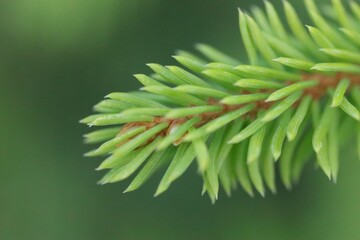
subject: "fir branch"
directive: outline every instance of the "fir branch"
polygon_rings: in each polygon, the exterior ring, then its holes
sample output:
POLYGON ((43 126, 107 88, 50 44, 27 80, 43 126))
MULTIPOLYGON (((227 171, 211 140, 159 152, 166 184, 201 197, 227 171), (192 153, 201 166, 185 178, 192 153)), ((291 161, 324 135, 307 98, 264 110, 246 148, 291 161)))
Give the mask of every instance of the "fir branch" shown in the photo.
POLYGON ((360 25, 359 4, 351 2, 348 10, 340 0, 333 0, 331 5, 326 8, 332 19, 321 14, 313 0, 306 0, 305 5, 313 22, 314 26, 303 26, 290 2, 284 1, 284 12, 291 32, 287 32, 271 2, 265 2, 266 11, 254 7, 251 15, 239 10, 240 31, 249 60, 247 65, 208 45, 202 44, 195 45, 202 57, 180 50, 174 58, 184 67, 148 64, 154 74, 148 75, 138 74, 134 75, 144 87, 133 93, 111 93, 93 108, 97 113, 83 119, 81 123, 97 126, 120 125, 120 128, 104 128, 85 135, 85 142, 90 143, 104 142, 100 147, 86 154, 92 156, 110 155, 99 165, 98 170, 109 169, 108 173, 100 180, 101 184, 124 180, 140 169, 126 191, 132 191, 144 184, 149 177, 163 166, 168 166, 155 195, 159 195, 168 189, 173 182, 180 177, 195 160, 203 180, 203 193, 207 192, 213 202, 218 198, 219 183, 227 194, 239 183, 250 196, 254 195, 254 187, 263 197, 267 186, 272 193, 276 192, 274 168, 279 165, 281 180, 287 189, 299 180, 304 165, 315 156, 316 162, 328 178, 336 181, 339 168, 340 150, 348 139, 357 138, 356 147, 360 157, 360 25))

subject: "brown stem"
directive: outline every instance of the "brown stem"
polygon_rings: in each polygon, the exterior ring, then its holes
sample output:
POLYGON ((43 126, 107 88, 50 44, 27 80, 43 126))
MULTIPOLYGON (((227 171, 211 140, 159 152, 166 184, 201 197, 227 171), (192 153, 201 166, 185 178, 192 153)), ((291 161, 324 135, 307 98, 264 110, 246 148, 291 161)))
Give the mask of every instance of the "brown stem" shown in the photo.
MULTIPOLYGON (((212 120, 217 118, 229 112, 233 111, 242 107, 244 105, 228 105, 220 103, 218 100, 212 99, 208 99, 208 105, 214 105, 221 106, 221 110, 216 112, 208 112, 204 113, 194 116, 188 116, 183 118, 175 119, 170 119, 163 117, 154 117, 154 120, 151 122, 134 122, 124 125, 119 134, 125 133, 128 129, 135 127, 144 126, 149 129, 160 123, 164 122, 168 122, 168 127, 156 135, 154 138, 158 136, 165 136, 169 134, 171 129, 176 126, 181 124, 194 117, 200 117, 200 122, 196 124, 196 127, 199 127, 207 123, 212 120)), ((310 95, 314 100, 318 100, 326 95, 328 89, 335 88, 342 79, 349 79, 351 88, 355 85, 360 85, 360 75, 339 72, 333 75, 326 75, 317 73, 315 74, 303 74, 302 81, 312 80, 316 80, 320 83, 313 87, 305 89, 303 96, 310 95)), ((256 107, 251 111, 244 116, 246 118, 255 118, 260 110, 267 109, 272 106, 275 102, 266 102, 262 100, 255 102, 256 107)), ((289 85, 295 82, 293 81, 288 81, 287 84, 289 85)))

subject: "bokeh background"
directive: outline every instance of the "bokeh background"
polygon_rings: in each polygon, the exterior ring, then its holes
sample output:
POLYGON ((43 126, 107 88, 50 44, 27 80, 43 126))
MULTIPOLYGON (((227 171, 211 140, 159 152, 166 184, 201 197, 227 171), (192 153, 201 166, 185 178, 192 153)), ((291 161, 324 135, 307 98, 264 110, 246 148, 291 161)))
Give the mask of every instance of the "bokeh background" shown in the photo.
MULTIPOLYGON (((222 192, 218 202, 213 206, 207 197, 201 197, 201 180, 194 167, 175 183, 169 191, 157 198, 152 197, 160 177, 160 173, 137 192, 126 194, 121 194, 128 182, 102 186, 95 184, 102 174, 94 170, 100 159, 86 159, 81 155, 91 148, 82 144, 82 135, 90 129, 77 123, 79 119, 89 114, 93 105, 109 92, 131 90, 140 86, 131 74, 138 73, 149 73, 144 63, 155 62, 166 64, 174 64, 170 56, 177 49, 191 50, 196 42, 210 43, 238 58, 245 58, 237 26, 237 6, 247 10, 251 4, 262 4, 262 1, 228 0, 103 0, 13 0, 0 1, 0 239, 8 240, 27 239, 75 239, 79 240, 106 239, 134 240, 143 239, 293 239, 360 239, 360 165, 351 146, 343 152, 339 180, 336 185, 328 182, 324 175, 309 165, 300 184, 290 192, 284 190, 280 183, 278 195, 269 195, 264 199, 257 197, 252 199, 239 189, 228 199, 222 192)), ((308 19, 301 1, 292 0, 303 18, 308 19)), ((273 1, 279 7, 280 1, 273 1)))

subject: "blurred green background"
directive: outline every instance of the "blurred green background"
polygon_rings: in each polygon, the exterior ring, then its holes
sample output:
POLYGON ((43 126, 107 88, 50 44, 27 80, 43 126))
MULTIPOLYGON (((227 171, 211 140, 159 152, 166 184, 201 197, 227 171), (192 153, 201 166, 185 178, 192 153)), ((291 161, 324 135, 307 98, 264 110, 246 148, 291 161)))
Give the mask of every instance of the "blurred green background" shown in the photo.
MULTIPOLYGON (((293 239, 360 239, 360 163, 356 158, 353 146, 343 152, 339 181, 336 185, 328 182, 324 175, 308 166, 300 185, 289 192, 284 190, 279 182, 278 195, 269 195, 264 199, 258 197, 251 199, 242 191, 236 191, 230 199, 222 193, 218 202, 213 206, 207 197, 201 197, 201 180, 194 167, 189 171, 166 193, 157 198, 152 197, 161 175, 157 175, 140 190, 130 194, 121 194, 128 182, 102 186, 95 184, 102 174, 94 170, 100 159, 86 159, 81 155, 91 148, 82 144, 82 135, 90 129, 77 123, 79 119, 89 114, 93 105, 109 92, 133 90, 140 86, 131 74, 149 72, 144 63, 153 62, 173 64, 171 57, 175 49, 191 50, 194 43, 203 42, 212 44, 236 57, 244 58, 237 23, 237 6, 247 10, 251 4, 262 4, 262 1, 224 0, 103 0, 14 0, 0 2, 0 230, 0 239, 8 240, 27 239, 136 239, 293 239)), ((293 1, 303 17, 307 18, 301 1, 293 1)), ((279 6, 280 1, 274 1, 275 5, 279 6)))

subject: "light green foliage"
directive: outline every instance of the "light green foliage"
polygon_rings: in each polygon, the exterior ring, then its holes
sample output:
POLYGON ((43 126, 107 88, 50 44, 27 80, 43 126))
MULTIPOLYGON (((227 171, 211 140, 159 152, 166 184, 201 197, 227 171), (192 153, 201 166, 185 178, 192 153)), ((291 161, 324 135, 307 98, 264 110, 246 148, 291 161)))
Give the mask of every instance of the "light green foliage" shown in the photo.
POLYGON ((273 60, 276 61, 286 66, 296 69, 308 71, 314 66, 314 63, 312 62, 291 58, 281 57, 273 60))
POLYGON ((276 193, 276 168, 285 187, 289 189, 298 182, 305 164, 313 159, 328 178, 336 182, 341 160, 341 149, 351 138, 356 140, 356 147, 360 157, 360 5, 351 1, 348 7, 339 0, 333 0, 327 11, 332 17, 331 21, 323 15, 321 6, 317 6, 314 0, 305 0, 305 6, 312 21, 309 25, 303 24, 292 5, 284 0, 284 13, 278 12, 269 1, 265 1, 265 10, 255 6, 250 13, 239 10, 240 31, 248 61, 241 61, 205 44, 196 44, 199 55, 179 50, 173 58, 182 66, 166 66, 152 63, 147 65, 154 72, 148 75, 140 74, 133 75, 143 86, 140 90, 130 93, 112 93, 93 107, 96 113, 79 121, 90 126, 101 126, 120 125, 116 127, 104 128, 85 135, 85 143, 102 143, 98 148, 85 155, 92 156, 109 155, 96 170, 109 170, 99 183, 103 184, 121 181, 135 175, 126 192, 140 188, 156 171, 167 168, 154 195, 164 193, 194 162, 203 180, 203 193, 207 193, 213 202, 218 199, 220 185, 228 196, 238 183, 250 196, 254 196, 255 190, 263 197, 267 187, 271 192, 276 193), (281 14, 287 21, 282 21, 281 14))
POLYGON ((104 143, 99 147, 97 149, 86 154, 84 155, 89 156, 97 156, 106 154, 116 149, 118 145, 125 142, 126 141, 130 138, 144 131, 145 131, 146 128, 143 126, 139 127, 138 127, 131 129, 123 134, 120 135, 104 143))
POLYGON ((169 111, 165 116, 170 119, 173 119, 180 118, 192 115, 195 115, 208 112, 214 112, 222 110, 220 106, 198 106, 196 107, 187 107, 174 109, 169 111))
POLYGON ((287 127, 287 136, 289 141, 290 141, 294 140, 297 135, 299 128, 303 122, 309 110, 310 105, 312 100, 310 96, 306 96, 299 105, 296 111, 292 117, 292 118, 286 127, 287 127))
POLYGON ((270 141, 271 146, 270 147, 274 160, 277 161, 281 155, 284 141, 286 136, 286 130, 289 123, 290 117, 290 112, 285 113, 278 122, 276 127, 274 128, 274 132, 272 137, 270 141))
POLYGON ((281 101, 270 108, 264 115, 261 119, 262 122, 268 122, 273 120, 276 119, 288 109, 297 101, 299 100, 301 96, 301 92, 299 91, 295 93, 286 98, 285 100, 281 101))
POLYGON ((233 85, 246 89, 276 89, 280 88, 284 86, 283 84, 272 81, 266 80, 248 79, 242 79, 238 81, 233 85))
POLYGON ((264 93, 256 93, 252 94, 247 94, 235 95, 227 97, 221 100, 221 103, 230 105, 234 105, 243 104, 260 100, 266 99, 268 96, 268 94, 264 93))
POLYGON ((334 92, 334 94, 332 100, 332 107, 337 107, 342 104, 341 103, 343 99, 347 89, 349 87, 350 81, 348 79, 344 79, 339 83, 334 92))
POLYGON ((297 92, 306 88, 309 88, 314 86, 318 84, 318 81, 313 80, 309 80, 309 81, 300 82, 292 84, 288 86, 278 90, 272 93, 266 100, 268 102, 272 101, 276 101, 288 96, 293 93, 297 92))

